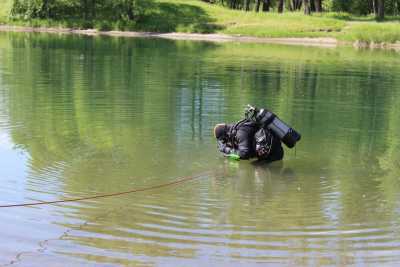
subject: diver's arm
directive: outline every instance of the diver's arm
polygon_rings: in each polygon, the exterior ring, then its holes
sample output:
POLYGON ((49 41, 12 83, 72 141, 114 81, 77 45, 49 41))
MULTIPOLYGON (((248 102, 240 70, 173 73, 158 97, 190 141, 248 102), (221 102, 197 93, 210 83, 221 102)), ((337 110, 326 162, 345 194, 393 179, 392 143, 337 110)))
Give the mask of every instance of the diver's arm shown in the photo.
POLYGON ((247 139, 243 139, 240 143, 239 141, 237 153, 240 157, 242 159, 249 159, 251 157, 250 150, 250 143, 248 139, 246 138, 247 139))
POLYGON ((217 140, 218 150, 224 154, 230 154, 234 149, 229 146, 226 142, 223 141, 225 140, 217 140))
POLYGON ((225 157, 226 156, 231 157, 236 159, 240 158, 241 159, 249 159, 251 156, 251 140, 252 140, 249 135, 249 129, 248 130, 247 127, 240 129, 238 132, 238 144, 237 149, 233 148, 229 143, 222 139, 218 139, 217 142, 218 147, 219 151, 223 153, 225 157))
POLYGON ((248 127, 244 127, 238 131, 238 142, 237 153, 240 157, 242 159, 248 159, 252 156, 251 154, 252 148, 251 150, 252 143, 252 139, 250 135, 251 134, 253 134, 253 131, 248 127))
POLYGON ((223 153, 224 156, 229 158, 232 159, 239 160, 240 158, 240 157, 235 149, 231 147, 225 142, 222 140, 217 140, 217 143, 219 151, 223 153))

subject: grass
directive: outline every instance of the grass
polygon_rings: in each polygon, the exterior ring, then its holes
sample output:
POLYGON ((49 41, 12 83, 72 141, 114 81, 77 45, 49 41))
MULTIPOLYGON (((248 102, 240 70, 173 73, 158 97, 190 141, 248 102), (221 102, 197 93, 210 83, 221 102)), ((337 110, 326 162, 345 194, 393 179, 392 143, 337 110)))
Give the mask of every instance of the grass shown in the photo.
MULTIPOLYGON (((318 36, 322 36, 330 32, 339 31, 345 26, 345 22, 340 20, 326 17, 305 16, 301 13, 284 13, 286 14, 245 12, 236 10, 232 10, 216 5, 212 5, 196 0, 157 0, 158 5, 192 6, 200 11, 196 13, 203 17, 202 26, 197 28, 201 32, 206 32, 211 29, 214 32, 229 34, 242 35, 261 37, 288 37, 297 36, 301 37, 318 36)), ((178 23, 180 27, 176 30, 190 31, 189 25, 182 25, 182 23, 178 23)), ((189 14, 187 17, 189 21, 194 18, 189 14)), ((155 12, 156 16, 164 13, 162 12, 155 12)), ((160 21, 160 25, 164 24, 168 21, 160 21)))
POLYGON ((387 22, 383 23, 369 22, 358 22, 354 23, 349 23, 349 27, 343 30, 342 34, 338 35, 338 39, 349 41, 361 41, 367 43, 395 43, 400 41, 400 23, 387 22))
POLYGON ((118 21, 94 21, 72 20, 53 21, 49 20, 9 21, 8 16, 12 0, 1 0, 6 2, 0 6, 0 23, 38 27, 42 26, 49 27, 92 28, 103 30, 127 30, 157 32, 218 33, 237 35, 261 37, 331 37, 350 42, 359 41, 367 43, 394 43, 400 41, 400 17, 388 17, 385 22, 374 22, 374 16, 358 17, 343 13, 331 13, 315 14, 306 17, 302 12, 278 14, 273 12, 267 13, 246 12, 228 9, 217 5, 208 4, 199 0, 154 0, 150 9, 135 23, 129 23, 118 21))

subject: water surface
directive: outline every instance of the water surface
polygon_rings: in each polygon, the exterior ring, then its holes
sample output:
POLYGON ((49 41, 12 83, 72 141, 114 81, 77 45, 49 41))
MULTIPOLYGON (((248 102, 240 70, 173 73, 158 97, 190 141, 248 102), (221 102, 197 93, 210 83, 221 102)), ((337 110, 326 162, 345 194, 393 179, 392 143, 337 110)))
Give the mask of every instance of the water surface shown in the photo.
POLYGON ((331 49, 236 43, 219 44, 200 42, 15 33, 0 33, 0 204, 55 200, 122 191, 167 183, 183 177, 200 174, 200 178, 177 186, 111 198, 26 208, 0 209, 0 265, 25 266, 323 266, 365 265, 394 266, 400 264, 400 186, 399 182, 400 82, 400 55, 390 51, 358 51, 351 48, 331 49), (285 149, 285 160, 268 165, 245 161, 230 162, 219 156, 211 133, 214 123, 239 120, 247 103, 268 107, 303 134, 303 138, 295 150, 285 149))

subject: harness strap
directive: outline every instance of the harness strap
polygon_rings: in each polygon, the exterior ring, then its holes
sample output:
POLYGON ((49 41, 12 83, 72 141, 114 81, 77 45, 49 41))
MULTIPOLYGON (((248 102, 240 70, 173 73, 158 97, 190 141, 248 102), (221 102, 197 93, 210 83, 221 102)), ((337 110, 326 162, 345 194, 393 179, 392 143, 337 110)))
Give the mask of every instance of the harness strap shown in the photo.
POLYGON ((237 131, 239 127, 247 121, 246 117, 245 119, 242 120, 234 124, 230 129, 228 133, 228 137, 230 142, 234 145, 237 145, 235 144, 236 139, 235 141, 237 131))

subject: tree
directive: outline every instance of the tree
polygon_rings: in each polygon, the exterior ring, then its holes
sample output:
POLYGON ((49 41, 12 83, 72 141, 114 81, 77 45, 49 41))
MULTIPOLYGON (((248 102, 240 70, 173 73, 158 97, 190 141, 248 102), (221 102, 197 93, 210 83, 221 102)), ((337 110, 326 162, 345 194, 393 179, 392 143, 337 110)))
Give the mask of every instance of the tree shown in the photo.
POLYGON ((263 12, 269 12, 270 8, 270 0, 263 0, 263 12))
POLYGON ((379 20, 383 20, 384 18, 384 8, 385 10, 384 0, 377 0, 377 10, 376 19, 379 20))
POLYGON ((288 3, 290 3, 290 10, 295 11, 295 10, 299 10, 300 9, 302 4, 302 0, 292 0, 288 3))
MULTIPOLYGON (((140 15, 151 8, 152 0, 68 0, 13 0, 11 15, 21 18, 28 19, 52 19, 56 20, 71 19, 79 19, 83 18, 86 21, 100 20, 109 21, 115 21, 120 20, 125 22, 129 21, 133 22, 138 19, 140 15)), ((246 0, 249 2, 252 0, 246 0)))
POLYGON ((261 3, 261 0, 256 0, 256 4, 255 11, 258 12, 259 12, 260 7, 261 3))
POLYGON ((304 3, 304 14, 306 15, 310 15, 311 13, 310 0, 305 0, 303 1, 304 3))
POLYGON ((278 13, 283 13, 284 5, 284 0, 279 0, 278 3, 278 13))
POLYGON ((318 12, 322 12, 322 0, 315 0, 315 11, 318 12))
POLYGON ((250 11, 250 0, 245 0, 245 2, 244 7, 245 11, 250 11))
POLYGON ((314 0, 311 0, 309 1, 311 12, 315 12, 316 11, 315 2, 314 0))
MULTIPOLYGON (((324 11, 331 12, 346 12, 357 15, 368 15, 374 13, 377 19, 381 19, 382 16, 389 15, 397 16, 400 15, 400 0, 195 0, 206 2, 212 4, 219 4, 234 9, 240 9, 248 11, 253 9, 257 12, 261 10, 264 12, 269 12, 272 6, 277 12, 282 13, 285 9, 289 11, 297 11, 304 10, 304 14, 310 14, 313 12, 320 12, 324 11)), ((133 8, 135 9, 139 2, 154 1, 152 0, 96 0, 96 11, 100 8, 104 11, 109 2, 134 2, 133 8)), ((50 3, 77 2, 92 1, 94 0, 15 0, 13 1, 38 2, 43 2, 47 1, 50 3)))
POLYGON ((372 0, 373 12, 375 15, 376 17, 378 13, 378 2, 377 4, 378 0, 372 0))

